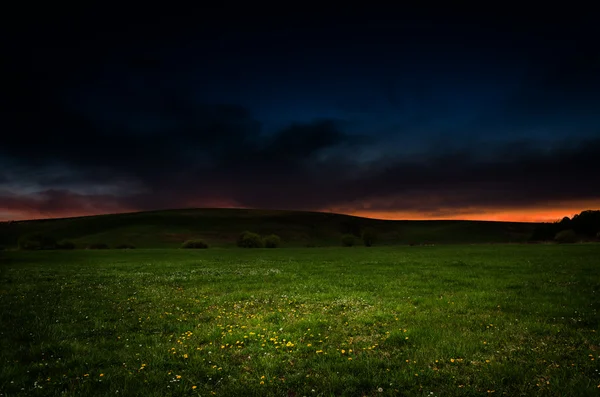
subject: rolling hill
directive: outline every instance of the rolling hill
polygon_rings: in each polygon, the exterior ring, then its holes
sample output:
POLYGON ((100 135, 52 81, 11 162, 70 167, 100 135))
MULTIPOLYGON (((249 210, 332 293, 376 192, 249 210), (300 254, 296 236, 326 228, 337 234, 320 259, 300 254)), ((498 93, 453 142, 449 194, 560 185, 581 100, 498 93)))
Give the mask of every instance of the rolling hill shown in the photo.
POLYGON ((366 227, 375 228, 379 235, 378 244, 384 245, 401 244, 492 243, 525 242, 538 224, 532 223, 478 221, 402 221, 380 220, 330 213, 294 211, 237 209, 182 209, 92 216, 69 218, 6 222, 0 223, 0 244, 8 248, 16 247, 19 237, 34 232, 41 232, 60 240, 71 240, 79 249, 94 243, 104 243, 112 247, 127 243, 139 248, 160 248, 179 247, 183 241, 192 238, 203 238, 212 246, 226 247, 235 245, 236 239, 241 232, 248 230, 262 234, 278 234, 283 240, 283 246, 339 246, 341 234, 350 233, 358 235, 366 227))

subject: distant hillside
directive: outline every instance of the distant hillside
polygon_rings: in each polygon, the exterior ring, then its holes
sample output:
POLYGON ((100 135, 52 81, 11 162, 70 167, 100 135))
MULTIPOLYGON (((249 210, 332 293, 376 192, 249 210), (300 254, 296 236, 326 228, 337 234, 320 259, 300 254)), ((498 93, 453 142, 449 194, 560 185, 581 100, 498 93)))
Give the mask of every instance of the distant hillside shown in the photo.
POLYGON ((234 246, 238 235, 247 229, 262 234, 278 234, 283 240, 283 246, 326 246, 339 245, 341 235, 347 233, 359 234, 365 227, 375 228, 379 235, 378 244, 385 245, 397 244, 490 243, 523 242, 529 238, 537 224, 531 223, 472 221, 396 221, 371 219, 338 214, 313 212, 233 209, 187 209, 55 219, 11 222, 0 223, 0 244, 8 248, 16 247, 19 236, 35 232, 41 232, 60 240, 64 239, 72 241, 80 248, 93 243, 105 243, 112 247, 127 243, 139 248, 156 248, 179 247, 183 241, 192 238, 203 238, 212 246, 234 246))

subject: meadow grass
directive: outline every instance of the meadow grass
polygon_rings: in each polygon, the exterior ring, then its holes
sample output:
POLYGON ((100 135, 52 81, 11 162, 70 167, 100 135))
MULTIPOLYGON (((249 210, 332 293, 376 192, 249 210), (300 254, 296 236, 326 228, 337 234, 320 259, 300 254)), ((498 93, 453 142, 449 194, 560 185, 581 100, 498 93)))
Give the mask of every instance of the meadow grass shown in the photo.
POLYGON ((126 250, 54 252, 4 252, 0 264, 0 395, 145 395, 297 396, 370 395, 442 396, 520 395, 579 396, 600 394, 600 313, 600 245, 507 245, 290 249, 126 250))

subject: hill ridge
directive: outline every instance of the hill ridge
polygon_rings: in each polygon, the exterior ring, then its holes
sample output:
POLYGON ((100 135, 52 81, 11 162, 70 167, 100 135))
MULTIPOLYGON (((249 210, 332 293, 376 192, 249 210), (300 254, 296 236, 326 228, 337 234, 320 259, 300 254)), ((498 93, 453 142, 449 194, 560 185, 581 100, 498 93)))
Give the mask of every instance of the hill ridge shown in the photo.
POLYGON ((4 222, 0 224, 0 244, 10 247, 16 246, 19 236, 34 232, 40 232, 51 235, 57 239, 68 239, 80 246, 92 243, 105 243, 111 246, 128 243, 140 248, 158 248, 177 247, 188 238, 204 238, 213 246, 232 246, 240 232, 248 230, 263 234, 277 234, 281 236, 285 246, 319 246, 338 245, 342 234, 350 233, 358 236, 366 227, 378 230, 380 244, 463 243, 501 243, 526 241, 538 223, 516 222, 456 220, 384 220, 330 212, 235 208, 182 208, 61 218, 39 219, 4 222))

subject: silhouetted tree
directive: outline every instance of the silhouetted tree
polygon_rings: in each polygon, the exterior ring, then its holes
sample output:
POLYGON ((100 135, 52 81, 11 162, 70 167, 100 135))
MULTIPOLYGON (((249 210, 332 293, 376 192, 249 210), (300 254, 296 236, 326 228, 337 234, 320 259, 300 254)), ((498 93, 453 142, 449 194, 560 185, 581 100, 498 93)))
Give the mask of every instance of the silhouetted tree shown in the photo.
POLYGON ((183 243, 181 248, 188 249, 207 249, 208 245, 204 240, 200 239, 191 239, 193 240, 188 240, 183 243))
POLYGON ((370 247, 376 243, 378 235, 376 230, 374 228, 368 227, 363 230, 362 235, 362 239, 365 246, 370 247))
POLYGON ((355 245, 356 241, 356 236, 352 234, 345 234, 344 236, 343 234, 341 241, 343 246, 347 247, 351 247, 355 245))
POLYGON ((538 225, 534 230, 531 237, 531 240, 536 241, 553 240, 558 233, 564 230, 573 230, 576 235, 588 238, 593 238, 600 230, 600 210, 586 210, 576 215, 571 219, 565 217, 560 221, 553 223, 543 223, 538 225))
POLYGON ((357 219, 352 218, 350 219, 346 219, 340 222, 340 232, 344 234, 351 234, 357 237, 361 235, 361 225, 359 220, 357 219))
POLYGON ((259 234, 250 232, 245 230, 239 237, 237 243, 237 247, 248 248, 263 248, 264 246, 263 240, 259 234))
POLYGON ((108 249, 109 247, 107 244, 103 243, 94 243, 90 244, 85 248, 90 249, 108 249))
POLYGON ((281 242, 281 238, 278 235, 272 234, 273 235, 266 236, 264 239, 264 246, 267 248, 278 248, 281 242))
POLYGON ((576 233, 590 237, 596 236, 596 233, 600 231, 600 210, 586 210, 577 215, 575 215, 571 221, 571 227, 576 233))
POLYGON ((19 249, 26 250, 44 250, 55 249, 57 244, 55 239, 49 236, 43 234, 39 232, 36 232, 31 234, 23 236, 19 239, 18 244, 19 249))
POLYGON ((63 250, 70 250, 75 249, 75 245, 73 242, 69 241, 62 241, 58 243, 57 242, 56 249, 63 250))
POLYGON ((132 244, 126 243, 125 244, 121 244, 115 247, 118 249, 133 249, 137 248, 132 244))

